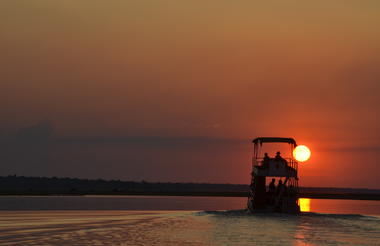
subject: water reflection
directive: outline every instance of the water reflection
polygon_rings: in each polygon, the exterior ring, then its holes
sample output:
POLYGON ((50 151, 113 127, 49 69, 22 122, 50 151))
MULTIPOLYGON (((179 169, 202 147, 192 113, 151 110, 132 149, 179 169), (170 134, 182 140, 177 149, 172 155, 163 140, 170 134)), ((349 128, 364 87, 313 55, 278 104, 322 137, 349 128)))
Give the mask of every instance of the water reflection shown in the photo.
MULTIPOLYGON (((298 216, 274 213, 270 214, 247 214, 245 210, 235 210, 202 212, 182 211, 141 211, 113 210, 49 211, 0 211, 0 246, 5 245, 98 245, 151 246, 149 245, 166 246, 197 245, 201 246, 212 245, 248 246, 255 245, 290 245, 295 246, 344 245, 378 245, 380 238, 380 220, 376 217, 372 217, 355 214, 327 214, 305 213, 298 216)), ((300 204, 310 204, 309 199, 303 199, 300 204)), ((313 200, 313 210, 321 204, 313 200)))
POLYGON ((301 212, 309 212, 311 211, 310 207, 312 206, 310 206, 311 202, 311 199, 307 198, 300 198, 299 201, 300 208, 301 212))

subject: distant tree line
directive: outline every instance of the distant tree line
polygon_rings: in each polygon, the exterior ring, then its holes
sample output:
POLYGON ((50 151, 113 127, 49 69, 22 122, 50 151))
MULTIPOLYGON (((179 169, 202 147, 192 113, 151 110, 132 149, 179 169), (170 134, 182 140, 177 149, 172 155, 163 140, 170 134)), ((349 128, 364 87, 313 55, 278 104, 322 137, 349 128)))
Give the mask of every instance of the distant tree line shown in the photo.
MULTIPOLYGON (((201 183, 185 183, 132 181, 69 178, 47 177, 30 177, 12 175, 8 176, 0 176, 0 195, 183 195, 206 196, 238 196, 242 197, 247 196, 249 189, 249 185, 239 184, 223 184, 201 183)), ((380 190, 372 189, 336 188, 300 187, 300 197, 321 198, 361 199, 376 200, 380 200, 380 190)))
POLYGON ((42 177, 27 177, 14 175, 12 176, 0 177, 0 194, 40 194, 118 194, 163 193, 213 193, 218 192, 231 193, 248 192, 248 185, 226 184, 194 183, 151 182, 141 181, 142 182, 128 181, 95 179, 97 180, 72 178, 42 177))

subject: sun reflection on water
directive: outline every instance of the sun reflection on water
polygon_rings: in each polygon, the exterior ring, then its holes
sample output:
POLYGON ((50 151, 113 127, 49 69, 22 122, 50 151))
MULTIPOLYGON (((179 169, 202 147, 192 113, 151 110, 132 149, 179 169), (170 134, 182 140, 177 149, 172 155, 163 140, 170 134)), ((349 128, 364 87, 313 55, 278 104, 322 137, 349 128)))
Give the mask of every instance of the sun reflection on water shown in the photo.
POLYGON ((307 198, 300 198, 299 201, 300 208, 301 212, 310 212, 310 209, 311 199, 307 198))

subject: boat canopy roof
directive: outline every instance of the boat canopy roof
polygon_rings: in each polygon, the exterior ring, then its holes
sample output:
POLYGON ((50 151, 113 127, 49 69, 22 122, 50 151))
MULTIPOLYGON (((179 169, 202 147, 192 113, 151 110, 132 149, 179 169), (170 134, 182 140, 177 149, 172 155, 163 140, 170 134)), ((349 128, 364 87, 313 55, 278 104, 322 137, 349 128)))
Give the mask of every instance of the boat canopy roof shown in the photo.
POLYGON ((295 140, 292 138, 273 137, 272 137, 257 137, 259 138, 255 138, 252 142, 256 144, 268 143, 275 142, 287 143, 295 145, 297 145, 295 140))

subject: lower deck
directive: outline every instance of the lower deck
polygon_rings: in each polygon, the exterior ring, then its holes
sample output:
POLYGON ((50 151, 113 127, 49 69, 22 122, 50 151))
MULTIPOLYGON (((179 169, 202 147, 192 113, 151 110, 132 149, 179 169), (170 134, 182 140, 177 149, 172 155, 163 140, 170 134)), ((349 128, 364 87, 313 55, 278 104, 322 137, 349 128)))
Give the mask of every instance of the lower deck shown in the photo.
POLYGON ((277 180, 277 185, 275 185, 276 181, 272 176, 272 182, 267 186, 267 182, 266 176, 257 176, 253 175, 252 182, 250 186, 250 190, 247 207, 252 212, 275 212, 292 213, 296 213, 300 212, 298 201, 298 182, 297 178, 291 177, 286 177, 284 180, 280 179, 277 180))

